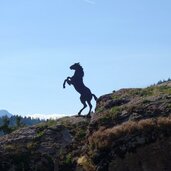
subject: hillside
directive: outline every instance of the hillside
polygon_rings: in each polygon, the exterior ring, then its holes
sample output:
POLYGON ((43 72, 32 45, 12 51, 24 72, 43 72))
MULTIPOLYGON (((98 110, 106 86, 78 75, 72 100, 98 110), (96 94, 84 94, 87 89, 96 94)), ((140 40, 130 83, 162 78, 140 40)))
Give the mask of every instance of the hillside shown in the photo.
POLYGON ((10 133, 19 128, 20 126, 20 128, 26 126, 30 126, 38 124, 43 122, 46 121, 38 118, 36 119, 29 117, 23 117, 16 115, 9 116, 5 115, 5 116, 0 117, 0 136, 4 135, 10 132, 10 133))
POLYGON ((13 115, 10 113, 6 110, 0 110, 0 117, 6 116, 11 117, 13 115))
POLYGON ((54 171, 128 171, 170 171, 171 165, 170 161, 171 157, 171 82, 166 82, 162 84, 153 86, 142 89, 123 89, 100 97, 97 102, 96 110, 91 119, 84 117, 65 117, 54 121, 50 121, 33 126, 23 128, 3 137, 0 137, 0 170, 3 171, 54 171))

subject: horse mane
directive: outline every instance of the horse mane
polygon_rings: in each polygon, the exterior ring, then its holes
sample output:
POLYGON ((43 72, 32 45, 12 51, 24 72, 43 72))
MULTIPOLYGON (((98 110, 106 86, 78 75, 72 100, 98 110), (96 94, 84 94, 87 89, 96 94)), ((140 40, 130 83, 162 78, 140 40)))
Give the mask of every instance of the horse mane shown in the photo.
POLYGON ((76 68, 78 68, 75 74, 79 77, 82 77, 80 78, 84 77, 84 72, 83 68, 80 64, 76 65, 79 66, 76 68))

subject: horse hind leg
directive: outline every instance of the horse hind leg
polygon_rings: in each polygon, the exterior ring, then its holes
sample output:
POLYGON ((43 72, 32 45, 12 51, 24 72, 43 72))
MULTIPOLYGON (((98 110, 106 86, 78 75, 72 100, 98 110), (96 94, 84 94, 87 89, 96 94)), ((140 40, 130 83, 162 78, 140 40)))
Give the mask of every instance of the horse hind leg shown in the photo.
POLYGON ((89 113, 88 112, 87 117, 90 117, 91 112, 92 108, 92 106, 91 101, 87 101, 88 104, 90 108, 89 113))
POLYGON ((83 108, 79 111, 78 115, 80 116, 82 111, 87 107, 86 101, 81 97, 80 98, 82 105, 83 103, 83 108))

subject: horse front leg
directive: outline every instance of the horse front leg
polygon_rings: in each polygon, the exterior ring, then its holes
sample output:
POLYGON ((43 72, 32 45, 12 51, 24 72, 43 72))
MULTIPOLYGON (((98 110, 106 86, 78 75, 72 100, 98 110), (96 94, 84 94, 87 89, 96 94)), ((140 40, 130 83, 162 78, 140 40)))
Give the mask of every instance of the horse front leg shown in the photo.
POLYGON ((65 79, 63 84, 63 88, 67 87, 65 86, 66 82, 70 85, 71 85, 71 77, 67 77, 67 79, 65 79))
POLYGON ((67 87, 65 85, 67 81, 67 79, 65 79, 63 84, 63 88, 67 87))

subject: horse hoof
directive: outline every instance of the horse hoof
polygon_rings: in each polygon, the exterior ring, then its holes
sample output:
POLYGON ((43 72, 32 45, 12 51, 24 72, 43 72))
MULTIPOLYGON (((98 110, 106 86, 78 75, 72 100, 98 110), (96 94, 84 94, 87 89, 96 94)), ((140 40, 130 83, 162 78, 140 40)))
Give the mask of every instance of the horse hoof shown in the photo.
POLYGON ((89 114, 85 117, 90 118, 91 118, 91 115, 89 114))
POLYGON ((81 114, 79 114, 75 117, 81 117, 81 114))

